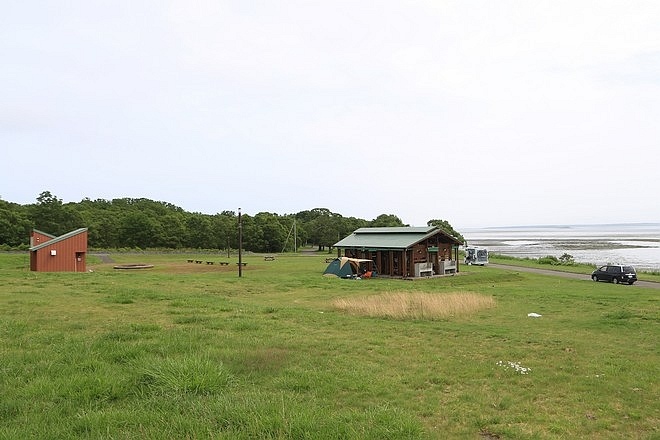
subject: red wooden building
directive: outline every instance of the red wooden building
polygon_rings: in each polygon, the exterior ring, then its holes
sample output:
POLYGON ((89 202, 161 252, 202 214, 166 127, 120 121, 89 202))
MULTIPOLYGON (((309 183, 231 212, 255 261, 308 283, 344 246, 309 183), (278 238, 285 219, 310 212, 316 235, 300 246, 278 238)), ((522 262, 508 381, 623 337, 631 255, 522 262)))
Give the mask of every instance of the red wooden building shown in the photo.
POLYGON ((88 235, 87 228, 80 228, 58 237, 36 230, 32 231, 30 239, 30 271, 51 272, 67 271, 70 272, 86 272, 86 264, 87 242, 88 235))

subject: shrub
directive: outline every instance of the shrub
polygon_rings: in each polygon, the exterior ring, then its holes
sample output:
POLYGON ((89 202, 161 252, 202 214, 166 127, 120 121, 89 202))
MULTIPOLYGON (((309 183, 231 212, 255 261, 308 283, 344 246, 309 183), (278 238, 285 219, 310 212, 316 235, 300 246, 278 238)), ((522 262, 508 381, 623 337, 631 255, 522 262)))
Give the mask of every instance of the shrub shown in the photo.
POLYGON ((549 255, 544 257, 541 257, 537 259, 538 264, 559 265, 573 265, 575 264, 573 256, 569 254, 565 253, 558 258, 554 256, 549 255))
POLYGON ((550 256, 541 257, 537 260, 539 264, 556 265, 561 265, 560 260, 556 257, 552 256, 548 255, 550 256))

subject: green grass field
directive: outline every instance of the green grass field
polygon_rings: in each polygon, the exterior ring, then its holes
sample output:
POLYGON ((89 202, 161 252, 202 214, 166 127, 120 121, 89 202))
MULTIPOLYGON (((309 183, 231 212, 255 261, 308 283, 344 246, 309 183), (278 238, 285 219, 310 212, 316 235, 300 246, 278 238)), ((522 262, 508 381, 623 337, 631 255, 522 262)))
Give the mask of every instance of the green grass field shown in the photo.
POLYGON ((460 275, 415 281, 385 279, 343 280, 322 277, 326 256, 278 256, 274 262, 248 255, 242 278, 238 278, 234 257, 230 266, 186 263, 196 255, 112 255, 116 263, 153 263, 153 269, 119 271, 90 257, 88 274, 28 272, 28 254, 0 254, 0 439, 64 439, 68 438, 155 439, 207 438, 220 439, 590 439, 660 439, 660 290, 568 279, 463 265, 460 275), (407 293, 416 305, 403 305, 404 312, 384 315, 364 312, 358 305, 395 302, 407 293), (444 308, 442 299, 470 297, 467 307, 443 314, 430 306, 444 308), (541 314, 541 318, 528 318, 530 312, 541 314))

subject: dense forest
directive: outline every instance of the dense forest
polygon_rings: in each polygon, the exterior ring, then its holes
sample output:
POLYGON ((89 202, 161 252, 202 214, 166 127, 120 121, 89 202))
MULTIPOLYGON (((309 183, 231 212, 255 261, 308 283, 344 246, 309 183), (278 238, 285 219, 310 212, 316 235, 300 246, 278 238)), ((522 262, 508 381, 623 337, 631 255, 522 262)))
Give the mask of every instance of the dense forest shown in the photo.
MULTIPOLYGON (((82 227, 88 228, 88 241, 90 248, 105 249, 165 249, 238 249, 238 212, 226 211, 212 215, 194 212, 187 212, 173 204, 141 198, 98 199, 94 200, 86 199, 76 203, 66 203, 48 191, 44 191, 36 198, 36 203, 24 205, 0 200, 0 249, 28 249, 30 230, 35 229, 57 236, 82 227)), ((394 214, 382 214, 370 221, 352 217, 344 217, 325 208, 317 208, 292 214, 281 215, 262 211, 253 216, 241 214, 243 249, 255 252, 275 252, 292 251, 295 246, 314 246, 321 250, 329 248, 340 239, 361 227, 407 226, 394 214)), ((446 220, 430 220, 427 225, 437 225, 463 242, 463 238, 446 220)))

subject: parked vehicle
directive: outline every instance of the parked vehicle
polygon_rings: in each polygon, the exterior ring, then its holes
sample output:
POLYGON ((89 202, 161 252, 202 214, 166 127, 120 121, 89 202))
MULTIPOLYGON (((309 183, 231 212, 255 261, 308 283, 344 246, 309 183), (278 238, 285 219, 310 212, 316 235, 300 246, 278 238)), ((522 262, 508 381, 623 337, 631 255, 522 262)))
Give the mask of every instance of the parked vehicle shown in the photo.
POLYGON ((604 281, 611 282, 616 284, 621 283, 627 283, 631 285, 637 280, 636 272, 633 266, 615 265, 605 265, 593 271, 591 277, 593 281, 604 281))
POLYGON ((488 264, 488 251, 486 248, 482 248, 475 246, 470 246, 465 248, 465 258, 464 262, 468 265, 479 265, 483 266, 488 264))

